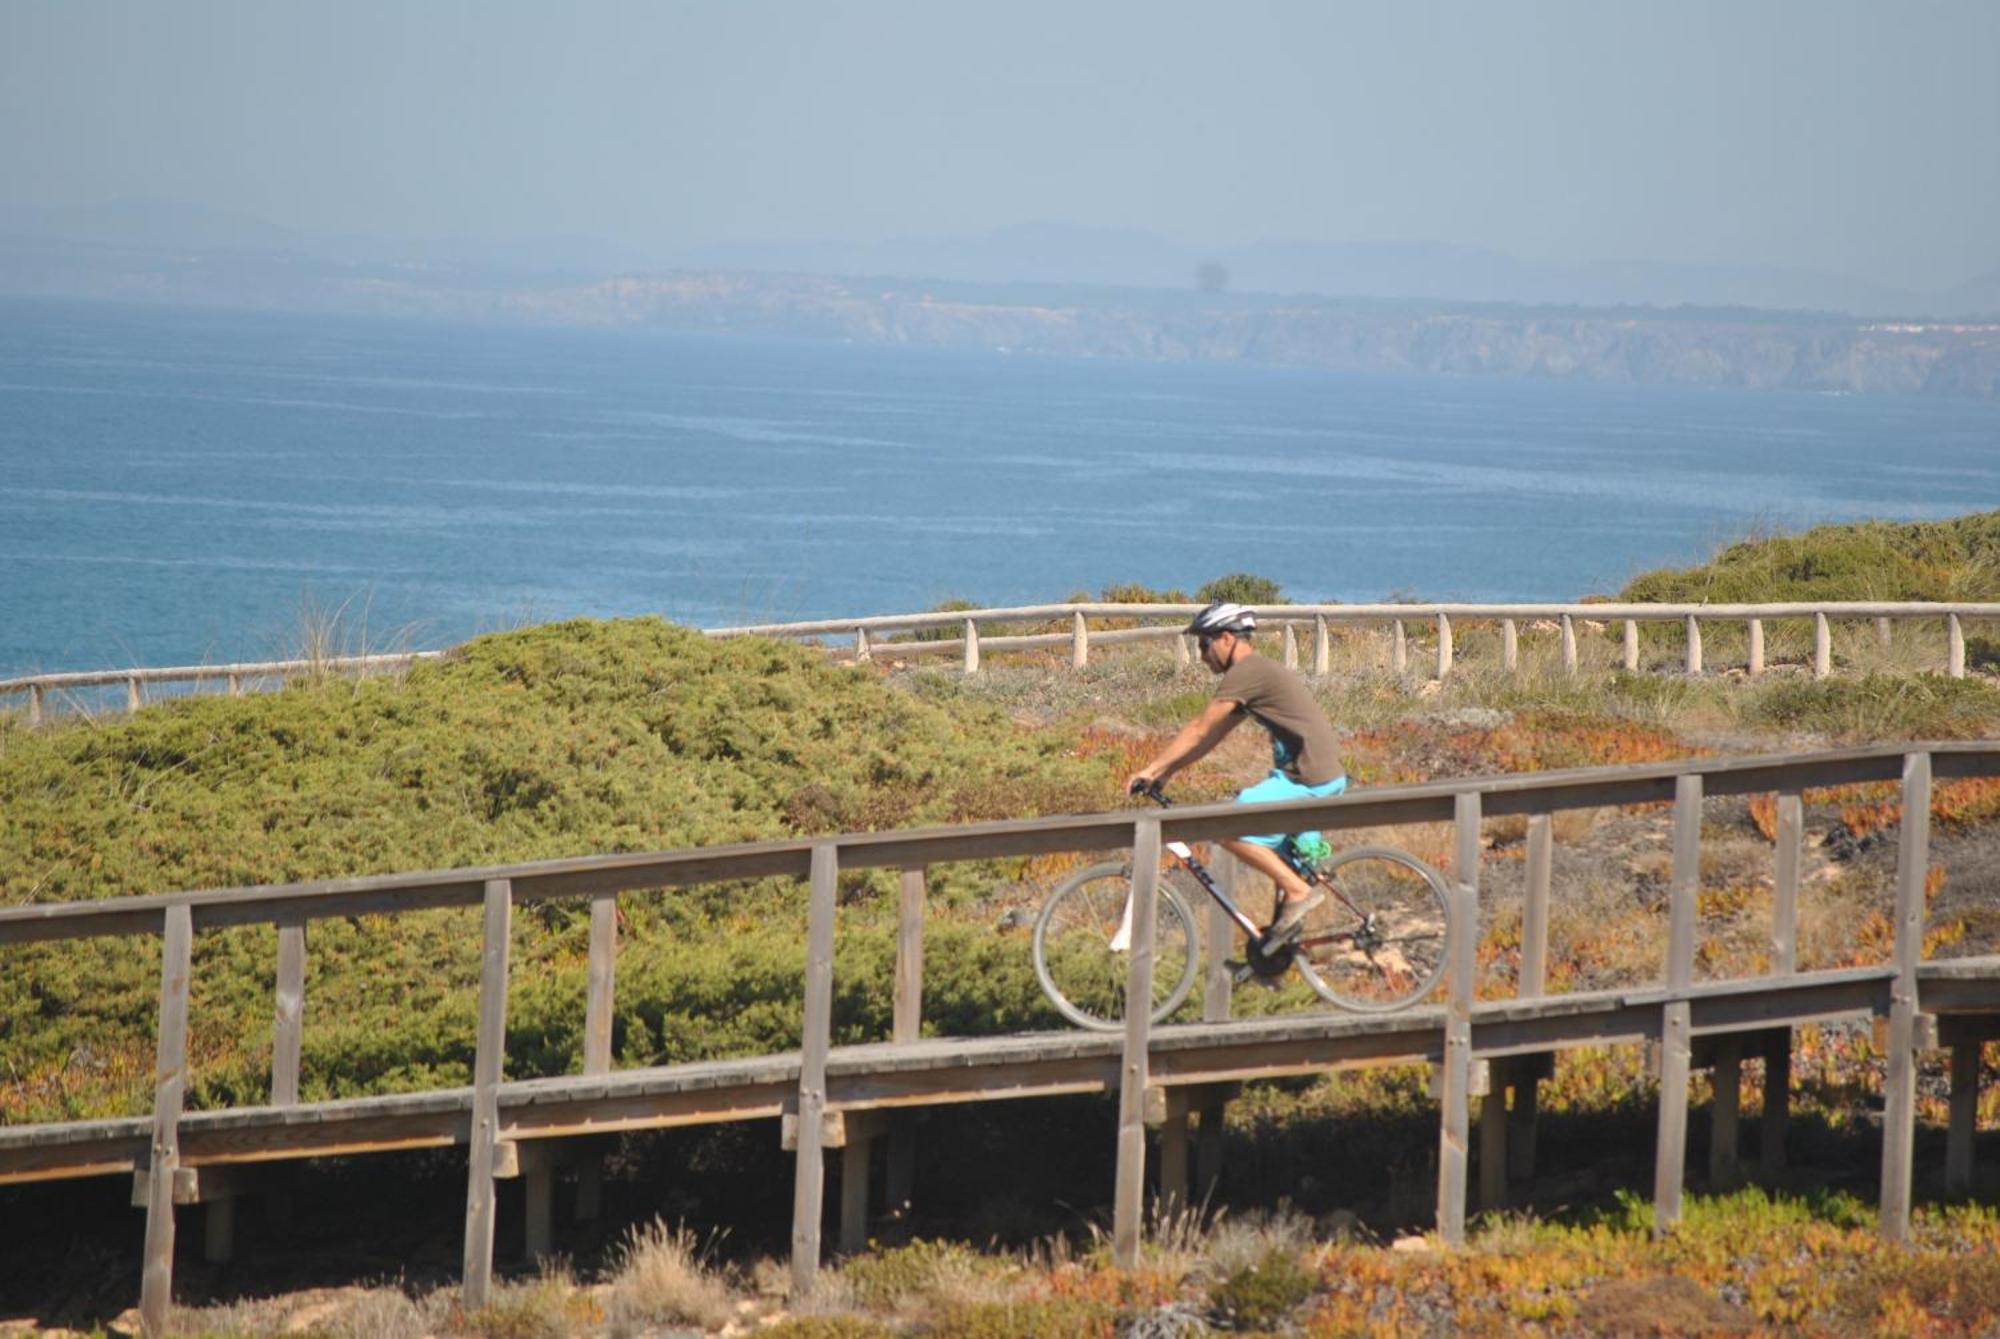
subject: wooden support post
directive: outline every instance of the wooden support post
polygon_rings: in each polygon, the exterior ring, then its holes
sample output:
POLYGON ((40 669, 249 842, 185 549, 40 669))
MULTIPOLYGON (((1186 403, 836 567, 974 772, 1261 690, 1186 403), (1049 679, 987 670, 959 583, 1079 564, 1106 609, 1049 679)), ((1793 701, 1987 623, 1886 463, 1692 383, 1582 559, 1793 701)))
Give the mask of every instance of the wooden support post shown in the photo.
POLYGON ((1545 993, 1549 911, 1552 877, 1552 818, 1547 813, 1529 816, 1526 835, 1525 870, 1526 889, 1517 995, 1524 999, 1536 998, 1545 993))
POLYGON ((1892 647, 1892 631, 1891 620, 1885 616, 1879 616, 1874 620, 1878 646, 1885 651, 1892 647))
POLYGON ((538 1267, 553 1256, 553 1210, 554 1150, 546 1140, 523 1141, 519 1147, 524 1190, 523 1246, 526 1258, 538 1267))
POLYGON ((240 697, 243 693, 242 677, 239 673, 232 671, 227 675, 227 694, 232 697, 240 697))
POLYGON ((1739 1178, 1739 1124, 1741 1081, 1741 1041, 1732 1034, 1716 1038, 1712 1078, 1714 1097, 1711 1115, 1711 1138, 1708 1177, 1711 1189, 1733 1188, 1739 1178))
POLYGON ((1623 623, 1622 643, 1623 667, 1627 672, 1638 672, 1640 661, 1640 648, 1637 621, 1632 619, 1626 619, 1623 623))
POLYGON ((43 720, 44 706, 44 688, 40 683, 33 683, 28 688, 28 724, 31 728, 40 726, 43 720))
POLYGON ((1328 622, 1324 615, 1316 615, 1314 621, 1313 675, 1324 679, 1330 672, 1330 634, 1328 622))
POLYGON ((1915 1127, 1917 969, 1922 950, 1926 884, 1928 872, 1932 765, 1929 753, 1917 752, 1906 756, 1902 785, 1902 821, 1898 846, 1894 962, 1897 974, 1892 986, 1884 1090, 1883 1157, 1881 1180, 1881 1232, 1886 1239, 1899 1242, 1908 1238, 1911 1198, 1915 1127))
POLYGON ((137 712, 143 705, 143 693, 141 681, 137 675, 127 676, 127 690, 126 709, 128 714, 137 712))
POLYGON ((866 1250, 868 1243, 870 1150, 874 1142, 872 1123, 857 1119, 858 1114, 848 1118, 847 1138, 842 1150, 840 1220, 838 1241, 840 1251, 845 1254, 855 1254, 866 1250))
POLYGON ((606 893, 592 897, 587 976, 586 1017, 584 1035, 583 1072, 587 1075, 609 1074, 612 1064, 613 1022, 615 998, 615 967, 617 943, 617 893, 606 893))
POLYGON ((1189 1094, 1185 1087, 1176 1086, 1166 1091, 1167 1107, 1165 1120, 1160 1129, 1160 1165, 1158 1177, 1158 1217, 1163 1219, 1187 1209, 1189 1205, 1188 1131, 1189 1117, 1189 1094))
MULTIPOLYGON (((1689 1074, 1691 1058, 1691 1009, 1684 997, 1665 1004, 1662 1017, 1660 1087, 1654 1195, 1656 1231, 1665 1232, 1679 1222, 1685 1166, 1689 1074)), ((1668 990, 1681 993, 1691 987, 1699 884, 1699 851, 1703 780, 1699 774, 1676 777, 1669 915, 1670 920, 1666 983, 1668 990)))
POLYGON ((1790 1071, 1792 1030, 1786 1026, 1766 1034, 1764 1050, 1764 1104, 1760 1122, 1759 1176, 1768 1182, 1777 1179, 1784 1170, 1789 1115, 1790 1071))
POLYGON ((1160 850, 1160 820, 1146 817, 1136 820, 1132 859, 1133 924, 1126 988, 1126 1016, 1120 1075, 1120 1098, 1116 1158, 1113 1235, 1114 1265, 1129 1270, 1137 1264, 1143 1221, 1145 1172, 1145 1100, 1149 1077, 1149 1049, 1154 944, 1160 850))
POLYGON ((1958 613, 1947 614, 1948 658, 1948 676, 1956 678, 1964 678, 1966 671, 1966 660, 1965 641, 1962 624, 1958 613))
POLYGON ((232 1194, 205 1200, 203 1205, 204 1229, 203 1258, 208 1264, 227 1264, 234 1256, 235 1218, 236 1199, 232 1194))
POLYGON ((1685 621, 1685 669, 1688 676, 1697 676, 1703 673, 1704 664, 1702 634, 1698 619, 1690 614, 1685 621))
POLYGON ((1464 1244, 1471 1084, 1471 1019, 1478 934, 1478 865, 1480 849, 1481 796, 1475 791, 1455 795, 1454 886, 1452 891, 1451 960, 1440 1083, 1441 1113, 1437 1229, 1448 1245, 1464 1244))
POLYGON ((1977 1104, 1983 1045, 1978 1035, 1954 1038, 1950 1053, 1950 1080, 1945 1189, 1951 1195, 1967 1194, 1972 1190, 1977 1122, 1977 1104))
POLYGON ((1496 1059, 1492 1064, 1488 1090, 1481 1100, 1479 1127, 1479 1204, 1483 1211, 1497 1211, 1505 1206, 1508 1166, 1507 1143, 1508 1130, 1506 1061, 1496 1059))
POLYGON ((1748 661, 1748 674, 1752 677, 1760 675, 1765 671, 1765 650, 1763 621, 1759 618, 1750 618, 1747 625, 1748 661))
POLYGON ((1177 666, 1184 667, 1191 665, 1192 659, 1190 651, 1190 638, 1181 634, 1176 634, 1172 639, 1177 666))
MULTIPOLYGON (((1205 934, 1204 964, 1203 1022, 1219 1022, 1229 1020, 1232 1008, 1233 974, 1227 963, 1236 930, 1235 924, 1214 898, 1204 898, 1204 917, 1205 934)), ((1236 901, 1241 882, 1239 861, 1219 844, 1214 849, 1210 867, 1219 889, 1232 901, 1236 901)))
POLYGON ((1831 664, 1830 629, 1828 620, 1824 612, 1815 612, 1814 623, 1813 675, 1814 679, 1824 679, 1830 674, 1831 664))
POLYGON ((917 1041, 921 1034, 926 872, 922 867, 900 871, 897 953, 893 995, 892 1041, 904 1043, 917 1041))
POLYGON ((171 1303, 175 1233, 175 1182, 179 1164, 178 1131, 185 1095, 187 1026, 192 944, 192 910, 185 904, 167 907, 163 921, 161 983, 156 1050, 156 1081, 151 1140, 147 1152, 147 1213, 142 1260, 141 1327, 146 1339, 159 1339, 166 1334, 171 1303))
POLYGON ((1533 1177, 1536 1164, 1539 1084, 1547 1072, 1544 1068, 1517 1062, 1512 1068, 1513 1105, 1509 1115, 1508 1151, 1509 1173, 1512 1178, 1525 1181, 1533 1177))
POLYGON ((1501 665, 1503 672, 1519 672, 1519 649, 1517 624, 1513 618, 1502 619, 1501 635, 1501 665))
POLYGON ((1392 620, 1391 670, 1397 677, 1407 674, 1407 633, 1404 621, 1400 619, 1392 620))
POLYGON ((801 1064, 797 1106, 797 1142, 791 1272, 794 1295, 805 1297, 813 1291, 819 1266, 824 1175, 823 1156, 827 1094, 826 1071, 830 1042, 835 908, 839 867, 837 845, 823 842, 812 847, 801 1064))
POLYGON ((1778 793, 1775 804, 1775 869, 1774 874, 1771 971, 1773 975, 1789 976, 1796 970, 1798 900, 1803 849, 1803 818, 1802 791, 1786 790, 1778 793))
POLYGON ((481 971, 469 1151, 468 1191, 463 1260, 464 1306, 469 1312, 485 1307, 491 1295, 495 1227, 498 1130, 497 1089, 504 1075, 507 994, 512 910, 511 881, 499 878, 484 884, 481 971))
POLYGON ((855 660, 859 663, 868 663, 872 661, 872 653, 867 628, 858 626, 855 633, 855 660))
POLYGON ((270 1098, 272 1106, 290 1106, 298 1102, 302 1045, 302 1025, 305 982, 307 925, 303 916, 278 921, 272 1070, 270 1098))
POLYGON ((1454 661, 1453 632, 1450 617, 1440 612, 1437 616, 1437 632, 1438 640, 1436 666, 1436 678, 1441 681, 1448 677, 1452 669, 1454 661))
POLYGON ((1218 1190, 1223 1150, 1226 1106, 1230 1089, 1226 1084, 1204 1085, 1200 1092, 1198 1109, 1200 1121, 1196 1143, 1196 1177, 1194 1191, 1198 1202, 1206 1204, 1211 1201, 1218 1190))
POLYGON ((1088 649, 1089 643, 1087 625, 1084 615, 1079 611, 1073 615, 1071 646, 1071 668, 1079 670, 1086 666, 1088 659, 1088 649))
POLYGON ((1296 635, 1293 623, 1287 622, 1282 625, 1282 660, 1285 668, 1297 671, 1299 663, 1299 654, 1296 635))
POLYGON ((980 671, 980 660, 979 635, 976 623, 970 619, 965 619, 963 625, 963 656, 962 669, 964 674, 970 675, 980 671))
POLYGON ((1572 616, 1566 613, 1561 616, 1561 644, 1562 666, 1566 675, 1574 675, 1578 670, 1578 647, 1574 620, 1572 616))

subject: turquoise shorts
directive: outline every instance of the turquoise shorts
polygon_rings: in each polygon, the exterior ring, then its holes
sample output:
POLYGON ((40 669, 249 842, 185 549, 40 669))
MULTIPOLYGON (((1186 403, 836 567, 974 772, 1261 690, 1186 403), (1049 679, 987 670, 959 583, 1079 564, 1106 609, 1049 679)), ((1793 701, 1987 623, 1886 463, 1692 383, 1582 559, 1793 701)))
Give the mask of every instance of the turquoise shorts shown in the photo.
MULTIPOLYGON (((1237 803, 1254 804, 1309 798, 1322 798, 1343 794, 1348 785, 1345 775, 1317 786, 1308 786, 1294 780, 1283 772, 1274 769, 1266 778, 1240 792, 1237 798, 1237 803)), ((1237 839, 1276 849, 1288 839, 1288 834, 1281 833, 1241 837, 1237 839)))

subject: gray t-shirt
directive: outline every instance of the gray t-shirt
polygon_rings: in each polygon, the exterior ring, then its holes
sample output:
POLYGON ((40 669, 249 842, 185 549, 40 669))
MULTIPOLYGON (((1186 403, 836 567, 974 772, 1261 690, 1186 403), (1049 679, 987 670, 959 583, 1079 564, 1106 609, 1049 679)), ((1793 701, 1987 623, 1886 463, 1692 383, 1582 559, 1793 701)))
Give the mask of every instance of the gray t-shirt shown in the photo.
POLYGON ((1300 677, 1277 662, 1253 653, 1243 656, 1224 673, 1214 695, 1215 700, 1234 702, 1267 730, 1272 738, 1274 767, 1304 785, 1320 786, 1344 775, 1335 734, 1324 713, 1300 677))

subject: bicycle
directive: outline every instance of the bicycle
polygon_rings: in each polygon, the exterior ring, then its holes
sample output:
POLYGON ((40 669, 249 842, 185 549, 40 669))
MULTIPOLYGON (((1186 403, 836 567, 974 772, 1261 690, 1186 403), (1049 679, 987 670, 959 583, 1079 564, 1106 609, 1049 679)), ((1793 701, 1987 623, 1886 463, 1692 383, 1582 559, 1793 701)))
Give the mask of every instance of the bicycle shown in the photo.
MULTIPOLYGON (((1233 985, 1254 979, 1273 986, 1293 969, 1328 1003, 1354 1012, 1383 1013, 1407 1007, 1431 993, 1446 970, 1451 908, 1443 875, 1406 852, 1384 847, 1357 847, 1314 862, 1288 837, 1276 850, 1302 878, 1328 895, 1297 924, 1280 933, 1257 924, 1222 890, 1185 842, 1165 842, 1155 918, 1152 1022, 1161 1022, 1183 1005, 1200 968, 1197 930, 1186 892, 1175 885, 1191 878, 1247 937, 1245 958, 1229 961, 1233 985)), ((1041 909, 1033 930, 1033 963, 1044 994, 1062 1015, 1083 1028, 1110 1031, 1124 1028, 1128 949, 1133 925, 1131 863, 1108 862, 1082 870, 1058 887, 1041 909)), ((1135 787, 1163 807, 1172 807, 1159 785, 1135 787)))

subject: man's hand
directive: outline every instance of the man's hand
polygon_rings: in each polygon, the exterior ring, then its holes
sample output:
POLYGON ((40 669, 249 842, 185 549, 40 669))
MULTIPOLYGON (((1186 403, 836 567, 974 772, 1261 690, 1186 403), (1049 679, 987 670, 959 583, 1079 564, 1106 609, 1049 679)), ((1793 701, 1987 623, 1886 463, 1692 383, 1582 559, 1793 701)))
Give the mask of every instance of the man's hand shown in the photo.
POLYGON ((1150 769, 1138 772, 1129 777, 1126 783, 1126 794, 1131 795, 1136 795, 1151 789, 1159 783, 1158 779, 1150 769))

